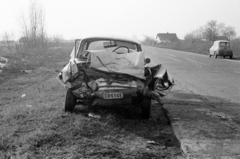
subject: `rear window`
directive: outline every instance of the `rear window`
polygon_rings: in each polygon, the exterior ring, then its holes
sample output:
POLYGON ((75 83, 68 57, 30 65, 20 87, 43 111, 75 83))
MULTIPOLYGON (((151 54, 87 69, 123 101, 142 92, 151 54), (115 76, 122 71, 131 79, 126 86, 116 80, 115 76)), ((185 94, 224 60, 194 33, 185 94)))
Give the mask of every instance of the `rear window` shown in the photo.
POLYGON ((220 42, 219 45, 221 47, 229 47, 231 45, 227 42, 220 42))
POLYGON ((87 49, 90 50, 101 50, 112 51, 116 49, 117 49, 116 52, 120 52, 123 53, 128 52, 128 50, 131 52, 136 52, 138 51, 137 48, 136 44, 131 43, 129 42, 113 40, 101 40, 97 41, 94 41, 90 43, 87 49))

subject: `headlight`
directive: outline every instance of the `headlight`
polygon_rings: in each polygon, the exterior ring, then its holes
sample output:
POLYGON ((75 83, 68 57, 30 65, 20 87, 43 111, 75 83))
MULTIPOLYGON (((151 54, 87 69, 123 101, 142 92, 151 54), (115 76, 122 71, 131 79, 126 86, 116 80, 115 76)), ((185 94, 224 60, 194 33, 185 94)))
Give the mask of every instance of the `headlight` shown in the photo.
POLYGON ((94 81, 90 81, 89 83, 88 81, 88 86, 94 91, 98 89, 98 84, 94 81))
POLYGON ((169 87, 169 82, 168 81, 164 81, 164 85, 165 87, 169 87))

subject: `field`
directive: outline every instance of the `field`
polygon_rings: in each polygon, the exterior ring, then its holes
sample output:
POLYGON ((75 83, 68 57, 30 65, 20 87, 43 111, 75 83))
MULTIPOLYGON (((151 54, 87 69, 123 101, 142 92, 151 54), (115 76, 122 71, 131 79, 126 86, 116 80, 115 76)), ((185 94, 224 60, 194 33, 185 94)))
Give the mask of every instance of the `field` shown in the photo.
POLYGON ((102 158, 136 158, 140 159, 155 158, 181 158, 180 146, 167 119, 164 116, 157 103, 153 101, 153 114, 151 120, 140 120, 140 110, 131 106, 103 108, 99 108, 102 119, 94 119, 87 117, 87 110, 85 105, 78 105, 74 113, 68 113, 64 112, 65 91, 55 79, 58 73, 68 61, 71 48, 74 44, 63 44, 58 47, 53 47, 43 52, 37 50, 32 52, 5 56, 11 60, 12 65, 0 74, 0 128, 0 158, 3 159, 54 159, 102 158))

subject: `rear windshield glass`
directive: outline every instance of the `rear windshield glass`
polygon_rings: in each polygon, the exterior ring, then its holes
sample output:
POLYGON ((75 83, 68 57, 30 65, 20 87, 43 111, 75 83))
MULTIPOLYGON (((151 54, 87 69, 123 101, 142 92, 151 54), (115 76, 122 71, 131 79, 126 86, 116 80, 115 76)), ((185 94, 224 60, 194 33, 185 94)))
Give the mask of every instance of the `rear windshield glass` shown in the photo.
POLYGON ((229 47, 231 45, 227 42, 220 42, 219 45, 221 47, 229 47))
POLYGON ((135 52, 139 51, 137 49, 137 45, 133 43, 129 42, 113 40, 98 40, 100 41, 96 41, 90 42, 88 47, 87 50, 100 50, 113 51, 117 53, 128 53, 135 52))

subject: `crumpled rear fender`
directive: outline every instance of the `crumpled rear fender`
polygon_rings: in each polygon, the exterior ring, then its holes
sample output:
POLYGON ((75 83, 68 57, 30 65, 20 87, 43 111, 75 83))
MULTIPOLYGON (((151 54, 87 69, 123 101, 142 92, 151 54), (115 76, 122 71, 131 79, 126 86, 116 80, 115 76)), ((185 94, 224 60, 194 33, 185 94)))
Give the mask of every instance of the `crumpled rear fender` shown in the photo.
POLYGON ((72 78, 73 78, 79 74, 79 69, 78 71, 77 63, 73 60, 71 59, 67 65, 63 68, 56 78, 61 85, 65 87, 66 87, 66 84, 70 86, 71 88, 71 84, 70 83, 72 82, 70 82, 72 78))
POLYGON ((154 79, 155 78, 159 78, 167 80, 172 83, 174 83, 174 81, 170 74, 167 70, 163 65, 156 65, 158 66, 151 67, 151 71, 152 71, 154 79))
POLYGON ((152 87, 153 95, 157 95, 162 97, 167 95, 174 85, 174 80, 171 76, 170 74, 165 67, 161 65, 158 65, 150 68, 152 72, 153 78, 152 87))

